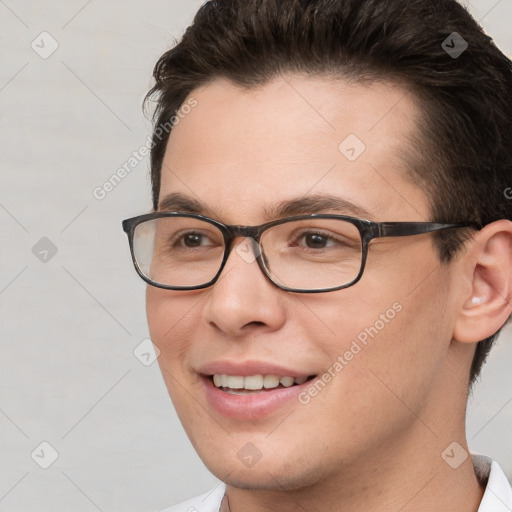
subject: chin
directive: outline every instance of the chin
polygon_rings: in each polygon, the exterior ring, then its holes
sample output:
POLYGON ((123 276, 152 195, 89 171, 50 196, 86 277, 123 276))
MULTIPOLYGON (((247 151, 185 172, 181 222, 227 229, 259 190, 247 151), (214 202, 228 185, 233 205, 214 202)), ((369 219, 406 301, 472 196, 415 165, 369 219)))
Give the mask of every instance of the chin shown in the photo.
POLYGON ((212 474, 230 486, 241 489, 252 490, 272 490, 281 491, 286 490, 293 491, 313 486, 325 477, 325 468, 323 464, 316 464, 294 457, 288 457, 283 454, 275 454, 272 458, 262 455, 256 462, 248 460, 244 461, 244 453, 250 453, 250 448, 244 452, 240 449, 237 453, 230 447, 226 446, 225 452, 219 452, 218 446, 206 454, 206 449, 199 450, 198 453, 203 462, 212 474))
POLYGON ((313 475, 312 473, 298 474, 296 469, 293 472, 263 467, 258 470, 254 469, 250 470, 231 469, 232 473, 227 473, 226 469, 221 473, 210 470, 216 477, 222 480, 228 485, 239 489, 252 490, 258 490, 293 491, 306 488, 315 485, 318 481, 318 475, 313 475))

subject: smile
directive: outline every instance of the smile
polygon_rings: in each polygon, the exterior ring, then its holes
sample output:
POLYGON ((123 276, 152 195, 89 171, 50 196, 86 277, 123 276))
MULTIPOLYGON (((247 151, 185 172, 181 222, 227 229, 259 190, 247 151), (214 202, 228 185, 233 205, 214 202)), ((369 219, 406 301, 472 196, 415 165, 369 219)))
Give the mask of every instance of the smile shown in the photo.
POLYGON ((242 368, 232 368, 230 372, 226 373, 227 368, 200 373, 203 391, 207 406, 212 412, 233 420, 242 421, 262 421, 269 418, 284 414, 292 408, 303 407, 298 399, 300 395, 317 375, 299 375, 280 370, 276 367, 261 371, 263 368, 259 369, 261 373, 255 368, 251 371, 246 367, 242 368), (239 375, 236 369, 240 371, 246 375, 239 375))
POLYGON ((303 376, 299 377, 270 375, 260 375, 238 376, 223 374, 214 374, 212 377, 214 385, 221 390, 227 393, 232 394, 239 395, 256 393, 281 387, 288 388, 296 385, 300 385, 307 381, 309 377, 303 376))

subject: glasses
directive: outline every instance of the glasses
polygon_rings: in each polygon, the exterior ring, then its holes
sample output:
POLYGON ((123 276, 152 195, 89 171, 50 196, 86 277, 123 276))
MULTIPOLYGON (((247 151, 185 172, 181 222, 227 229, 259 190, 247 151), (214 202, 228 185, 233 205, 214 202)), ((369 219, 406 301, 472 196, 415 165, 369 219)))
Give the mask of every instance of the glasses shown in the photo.
MULTIPOLYGON (((152 286, 172 290, 196 290, 211 286, 218 280, 229 256, 235 237, 248 237, 251 243, 243 246, 248 254, 248 245, 252 246, 251 258, 243 257, 248 261, 256 261, 264 275, 277 287, 286 291, 300 293, 314 293, 334 291, 352 286, 361 279, 366 264, 369 242, 375 238, 409 236, 456 228, 475 227, 469 224, 444 224, 424 222, 376 222, 345 216, 329 214, 315 214, 291 217, 256 226, 227 225, 205 216, 178 212, 157 212, 123 220, 123 229, 128 235, 132 259, 136 270, 142 279, 152 286)), ((242 252, 240 243, 237 250, 242 257, 242 252)))

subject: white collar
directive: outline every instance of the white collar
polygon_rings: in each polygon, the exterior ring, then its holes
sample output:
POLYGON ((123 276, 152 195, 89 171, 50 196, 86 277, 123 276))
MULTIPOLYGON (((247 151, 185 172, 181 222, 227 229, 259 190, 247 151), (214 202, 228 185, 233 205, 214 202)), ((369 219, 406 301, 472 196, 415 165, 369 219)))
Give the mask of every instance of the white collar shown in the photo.
POLYGON ((485 492, 477 512, 512 512, 512 490, 511 485, 498 463, 487 457, 473 454, 472 460, 476 475, 481 485, 485 487, 485 492))

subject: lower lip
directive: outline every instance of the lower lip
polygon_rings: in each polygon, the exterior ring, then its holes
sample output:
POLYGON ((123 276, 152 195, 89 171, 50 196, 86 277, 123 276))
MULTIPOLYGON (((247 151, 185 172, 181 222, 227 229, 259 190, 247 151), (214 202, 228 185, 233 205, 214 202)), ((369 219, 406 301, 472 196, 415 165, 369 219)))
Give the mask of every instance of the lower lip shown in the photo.
POLYGON ((309 386, 310 381, 297 385, 286 388, 282 387, 271 390, 248 394, 240 395, 234 395, 225 392, 216 387, 210 378, 203 376, 200 378, 203 381, 208 402, 215 410, 224 416, 235 419, 242 420, 251 420, 260 419, 271 414, 294 400, 298 403, 298 395, 309 386))

